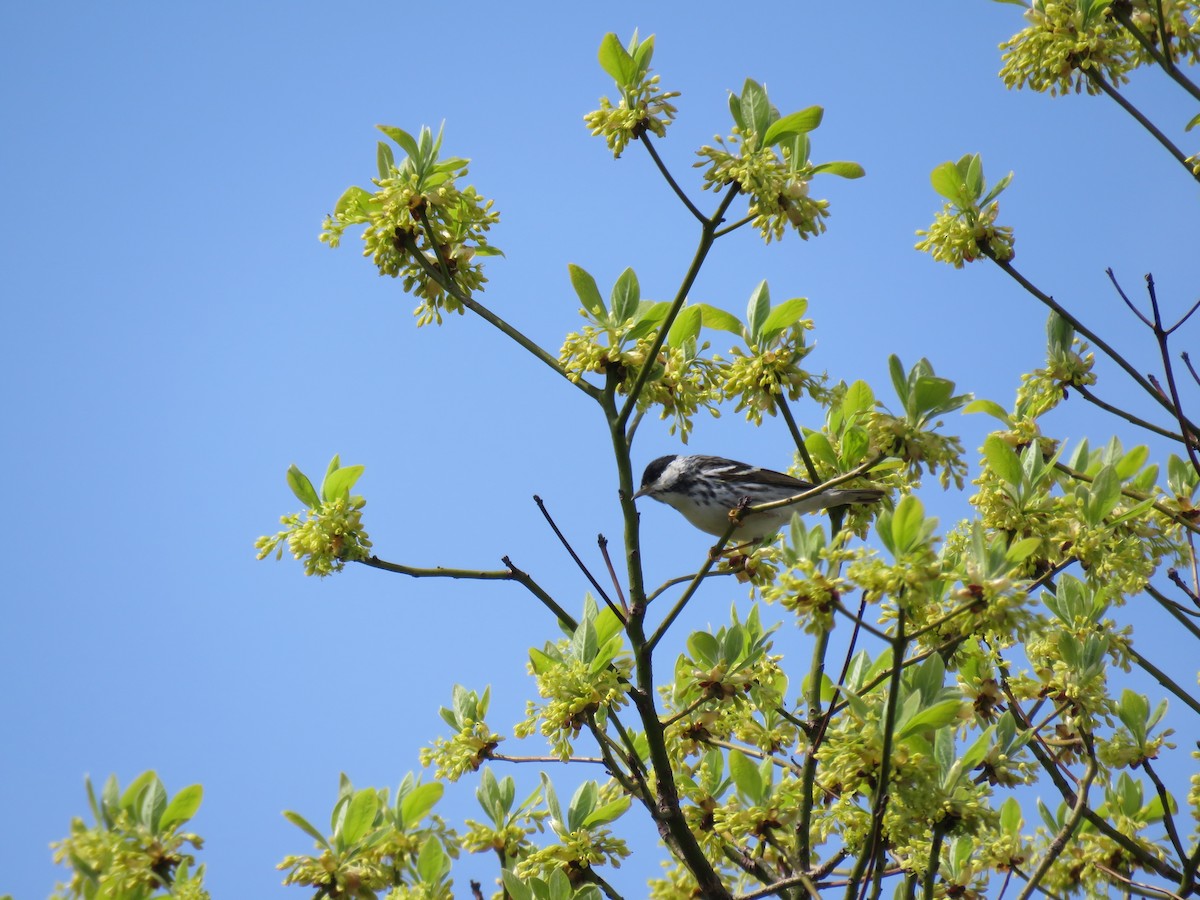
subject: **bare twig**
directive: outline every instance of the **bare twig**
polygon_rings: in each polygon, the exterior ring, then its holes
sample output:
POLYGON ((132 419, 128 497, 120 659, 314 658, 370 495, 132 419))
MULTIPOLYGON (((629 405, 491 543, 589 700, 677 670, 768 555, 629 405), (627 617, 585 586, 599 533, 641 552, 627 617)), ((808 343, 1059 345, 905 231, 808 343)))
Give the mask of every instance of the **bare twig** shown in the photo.
POLYGON ((527 574, 513 564, 508 556, 503 557, 502 561, 508 567, 504 570, 474 570, 439 567, 431 568, 418 568, 390 562, 372 556, 357 562, 370 567, 416 578, 430 577, 475 580, 502 580, 513 581, 523 586, 541 602, 567 627, 574 630, 578 623, 543 589, 527 574))
POLYGON ((578 567, 588 580, 608 607, 624 623, 626 615, 613 603, 599 583, 575 551, 556 524, 539 495, 534 495, 533 500, 556 536, 578 567))
POLYGON ((603 534, 599 534, 597 538, 598 546, 607 568, 624 615, 628 616, 628 606, 608 551, 608 540, 603 534))

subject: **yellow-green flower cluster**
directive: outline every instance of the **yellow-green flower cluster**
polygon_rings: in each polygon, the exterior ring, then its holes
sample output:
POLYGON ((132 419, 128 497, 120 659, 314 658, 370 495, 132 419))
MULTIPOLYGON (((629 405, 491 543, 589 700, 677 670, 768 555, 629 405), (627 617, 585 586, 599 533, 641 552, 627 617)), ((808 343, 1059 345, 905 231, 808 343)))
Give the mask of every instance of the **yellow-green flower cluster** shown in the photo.
POLYGON ((1126 74, 1138 65, 1136 41, 1120 24, 1105 14, 1100 4, 1084 4, 1086 11, 1077 0, 1037 0, 1025 15, 1030 24, 1015 36, 1000 45, 1003 63, 1000 76, 1009 88, 1028 88, 1055 96, 1084 88, 1092 95, 1102 90, 1083 73, 1091 71, 1115 85, 1128 81, 1126 74))
POLYGON ((393 883, 390 868, 378 853, 359 854, 352 860, 339 860, 330 850, 324 850, 319 857, 288 855, 277 866, 277 870, 286 871, 282 884, 287 885, 296 884, 323 889, 328 896, 361 896, 363 892, 378 892, 393 883))
POLYGON ((72 819, 69 837, 52 844, 55 864, 69 864, 73 870, 71 880, 58 886, 51 900, 72 900, 85 897, 100 900, 118 900, 147 897, 163 889, 164 883, 171 885, 173 897, 176 893, 199 900, 207 900, 209 894, 202 886, 203 866, 195 872, 189 871, 194 858, 184 851, 187 844, 199 850, 204 842, 195 834, 170 830, 157 837, 147 828, 135 821, 128 811, 120 811, 111 827, 88 827, 80 817, 72 819))
POLYGON ((563 869, 569 877, 600 865, 610 865, 619 869, 622 859, 632 855, 625 841, 612 835, 608 828, 591 828, 573 831, 561 837, 561 842, 533 851, 515 867, 514 874, 519 878, 546 877, 555 869, 563 869))
POLYGON ((680 95, 678 91, 663 91, 660 86, 660 76, 654 75, 642 79, 625 90, 615 107, 607 97, 600 98, 600 108, 585 115, 585 123, 594 136, 604 135, 608 148, 619 158, 630 141, 639 138, 646 130, 660 138, 665 137, 666 127, 674 120, 677 109, 670 101, 680 95))
POLYGON ((526 718, 514 728, 514 733, 521 738, 538 730, 550 740, 553 751, 565 760, 571 755, 573 739, 588 722, 589 717, 606 708, 618 709, 628 703, 629 675, 633 662, 627 657, 618 657, 605 667, 593 673, 591 664, 567 654, 560 663, 549 665, 541 672, 535 672, 539 694, 550 701, 543 706, 528 701, 526 718))
MULTIPOLYGON (((324 221, 321 240, 336 248, 347 226, 365 223, 363 255, 372 258, 381 275, 403 278, 403 289, 421 299, 414 311, 420 325, 442 321, 442 311, 462 313, 462 306, 455 294, 468 296, 487 282, 477 258, 497 252, 488 245, 486 233, 500 217, 493 209, 493 201, 481 197, 471 185, 460 190, 452 177, 434 186, 423 185, 417 172, 409 167, 398 169, 393 166, 389 177, 372 180, 378 189, 373 193, 353 187, 342 198, 335 213, 324 221)), ((465 161, 454 177, 466 175, 465 161)))
POLYGON ((930 253, 936 261, 949 263, 960 269, 967 263, 974 261, 987 253, 999 260, 1010 260, 1014 255, 1013 228, 994 224, 998 215, 998 203, 993 201, 972 216, 967 216, 950 203, 946 203, 941 211, 935 214, 935 220, 927 230, 920 230, 916 233, 925 239, 915 244, 915 249, 930 253))
POLYGON ((740 348, 732 348, 732 358, 723 362, 720 381, 722 393, 726 399, 737 399, 736 412, 746 411, 747 420, 757 425, 761 424, 763 413, 777 415, 778 399, 786 394, 787 398, 794 401, 806 394, 819 403, 823 403, 827 397, 824 375, 811 373, 800 365, 813 348, 804 344, 804 329, 813 327, 810 319, 801 324, 789 329, 773 341, 771 346, 759 353, 747 353, 740 348))
MULTIPOLYGON (((702 408, 718 418, 719 381, 722 377, 719 364, 698 355, 709 345, 698 348, 662 346, 652 372, 644 384, 638 398, 638 409, 661 407, 660 419, 673 419, 669 430, 673 434, 678 430, 685 444, 692 427, 694 415, 702 408)), ((606 375, 613 371, 621 378, 616 392, 624 397, 631 391, 652 347, 654 335, 641 338, 623 350, 620 331, 588 325, 580 331, 568 334, 560 351, 559 360, 570 379, 577 382, 587 374, 606 375)))
POLYGON ((811 166, 792 172, 787 165, 787 150, 782 150, 784 159, 771 147, 758 147, 758 136, 744 134, 736 127, 728 140, 715 136, 718 147, 704 146, 696 153, 703 158, 695 167, 704 167, 705 188, 719 189, 732 183, 751 198, 749 213, 755 217, 753 223, 766 242, 781 239, 789 225, 803 240, 822 233, 827 229, 823 220, 829 216, 827 200, 810 198, 809 193, 811 166), (726 148, 741 144, 736 152, 726 148))
POLYGON ((827 577, 812 560, 799 560, 796 565, 781 572, 774 583, 761 589, 762 598, 769 603, 778 603, 797 617, 804 630, 812 635, 832 630, 835 606, 846 587, 846 580, 840 577, 827 577))
POLYGON ((453 893, 449 885, 445 883, 418 882, 412 885, 404 884, 393 888, 384 896, 384 900, 452 900, 453 893))
POLYGON ((468 727, 459 731, 449 739, 436 738, 431 746, 420 751, 421 766, 427 767, 432 764, 436 766, 435 778, 457 781, 463 774, 476 771, 504 738, 500 735, 491 731, 485 723, 480 721, 467 722, 468 727))
POLYGON ((275 551, 278 559, 282 554, 284 540, 295 559, 304 559, 305 575, 325 576, 342 570, 346 562, 365 559, 370 556, 371 542, 362 525, 361 511, 366 501, 360 496, 344 496, 335 500, 325 502, 318 508, 283 516, 280 521, 286 528, 272 536, 261 536, 255 543, 259 560, 275 551))
POLYGON ((867 424, 871 444, 879 453, 905 461, 910 474, 916 478, 924 468, 931 474, 939 473, 939 483, 947 489, 951 481, 962 488, 968 468, 962 457, 963 447, 958 436, 947 436, 924 430, 902 418, 897 417, 880 410, 870 412, 867 424))
POLYGON ((462 846, 469 852, 474 853, 493 852, 502 854, 509 859, 522 857, 534 847, 527 838, 534 830, 512 822, 499 829, 494 825, 482 823, 471 819, 466 819, 467 833, 461 837, 462 846))

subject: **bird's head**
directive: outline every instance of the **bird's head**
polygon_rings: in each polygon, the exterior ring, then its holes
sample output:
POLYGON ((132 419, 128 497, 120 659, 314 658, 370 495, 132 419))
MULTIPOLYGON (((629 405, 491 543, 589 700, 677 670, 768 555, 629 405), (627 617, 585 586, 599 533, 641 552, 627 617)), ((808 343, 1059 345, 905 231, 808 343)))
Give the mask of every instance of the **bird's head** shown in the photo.
POLYGON ((680 486, 682 480, 686 480, 686 474, 681 463, 682 458, 677 455, 667 455, 658 458, 649 463, 644 472, 639 490, 633 495, 635 499, 642 496, 654 496, 672 492, 680 486))

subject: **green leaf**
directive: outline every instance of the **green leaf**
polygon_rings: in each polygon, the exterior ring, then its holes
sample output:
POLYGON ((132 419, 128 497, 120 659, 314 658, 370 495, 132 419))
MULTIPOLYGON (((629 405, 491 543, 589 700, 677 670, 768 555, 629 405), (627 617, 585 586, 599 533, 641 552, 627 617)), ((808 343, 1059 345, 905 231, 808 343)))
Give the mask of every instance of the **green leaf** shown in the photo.
POLYGON ((402 822, 406 828, 417 824, 433 807, 440 799, 444 792, 444 785, 438 781, 426 784, 421 784, 412 789, 400 802, 400 814, 402 822))
POLYGON ((310 481, 296 465, 292 464, 287 471, 287 481, 288 485, 296 497, 309 508, 316 509, 321 506, 321 501, 310 481))
POLYGON ((606 309, 595 280, 586 270, 570 262, 568 266, 571 282, 584 308, 598 320, 602 320, 606 314, 606 309))
POLYGON ((1090 497, 1087 509, 1090 524, 1097 525, 1113 510, 1121 496, 1122 483, 1113 465, 1106 465, 1098 473, 1091 484, 1089 493, 1090 497))
MULTIPOLYGON (((655 39, 655 35, 651 35, 643 41, 637 44, 636 49, 630 49, 635 66, 635 71, 638 79, 648 71, 652 59, 655 39)), ((635 30, 634 41, 636 44, 636 32, 635 30)))
POLYGON ((1117 475, 1123 480, 1129 478, 1142 468, 1149 456, 1149 448, 1145 445, 1139 445, 1124 455, 1115 465, 1117 475))
POLYGON ((739 131, 746 132, 747 130, 746 122, 743 113, 740 98, 730 90, 728 101, 732 118, 739 131))
MULTIPOLYGON (((1200 124, 1200 114, 1196 114, 1184 127, 1185 132, 1191 131, 1195 127, 1200 124)), ((1015 0, 1007 0, 1007 2, 1015 2, 1015 0)))
POLYGON ((616 322, 623 322, 635 315, 640 301, 640 289, 636 274, 632 268, 626 268, 621 274, 614 285, 610 299, 613 317, 616 322))
POLYGON ((1042 539, 1037 537, 1030 537, 1014 542, 1007 550, 1005 554, 1005 560, 1013 564, 1018 564, 1026 559, 1041 546, 1042 539))
POLYGON ((322 485, 322 495, 326 502, 331 502, 348 495, 365 468, 362 464, 338 468, 327 476, 322 485))
POLYGON ((999 404, 993 401, 985 399, 976 399, 964 407, 963 414, 972 414, 982 412, 990 415, 1007 425, 1011 425, 1011 420, 1007 411, 999 404))
POLYGON ((755 805, 760 804, 763 797, 763 785, 757 766, 742 752, 738 750, 729 750, 729 768, 735 784, 740 792, 755 805))
POLYGON ((148 783, 140 806, 139 821, 153 833, 158 834, 161 817, 167 806, 167 793, 161 781, 156 777, 148 783))
POLYGON ((941 728, 958 721, 962 705, 960 700, 952 699, 942 701, 920 711, 911 717, 900 730, 899 737, 903 738, 918 732, 941 728))
POLYGON ((763 325, 770 314, 771 308, 768 283, 764 279, 756 288, 749 299, 747 313, 747 324, 751 341, 757 343, 760 337, 763 325))
POLYGON ((159 821, 159 830, 163 831, 175 825, 184 823, 193 817, 201 804, 203 793, 202 785, 194 784, 180 790, 165 808, 159 821))
POLYGON ((777 334, 792 326, 802 318, 807 309, 808 303, 807 298, 793 298, 782 303, 770 311, 762 325, 761 331, 763 340, 769 340, 777 334))
POLYGON ((316 841, 318 845, 329 852, 333 852, 333 848, 325 837, 301 815, 295 812, 289 811, 284 811, 283 816, 290 822, 300 828, 316 841))
POLYGON ((893 385, 898 397, 907 409, 909 400, 908 393, 909 395, 908 382, 901 361, 897 355, 891 354, 888 361, 889 367, 889 372, 893 385))
POLYGON ((762 137, 762 146, 773 146, 783 135, 802 134, 815 130, 821 123, 823 116, 823 108, 819 106, 812 106, 803 110, 789 114, 778 119, 768 127, 762 137))
POLYGON ((687 640, 688 649, 694 662, 704 665, 713 665, 718 661, 720 654, 720 648, 716 639, 711 633, 704 631, 698 631, 692 633, 687 640))
POLYGON ((430 836, 423 842, 418 856, 416 870, 421 881, 428 884, 435 884, 439 882, 447 868, 448 862, 445 852, 440 842, 436 837, 430 836))
POLYGON ((677 316, 668 333, 667 342, 670 347, 677 348, 681 346, 689 340, 693 340, 697 338, 700 332, 702 321, 702 311, 697 307, 685 307, 677 316))
POLYGON ((1000 194, 1008 185, 1015 175, 1011 171, 998 181, 978 203, 981 208, 986 206, 1000 194))
POLYGON ((957 167, 954 163, 947 161, 934 168, 931 173, 931 183, 936 192, 961 208, 970 204, 964 200, 962 191, 961 178, 957 167))
POLYGON ((972 154, 969 159, 965 181, 969 199, 973 201, 978 199, 982 195, 983 181, 982 161, 979 154, 972 154))
POLYGON ((845 419, 850 420, 862 413, 867 413, 873 410, 875 406, 875 399, 874 394, 868 383, 862 380, 856 380, 847 389, 842 399, 842 412, 845 419))
POLYGON ((377 129, 384 133, 389 137, 403 149, 407 155, 415 161, 419 156, 418 145, 411 135, 402 129, 393 126, 377 125, 377 129))
POLYGON ((603 37, 598 52, 598 60, 602 68, 618 85, 623 87, 629 84, 634 80, 636 66, 633 58, 615 34, 610 32, 603 37))
POLYGON ((383 142, 377 142, 377 166, 380 179, 385 179, 390 177, 395 164, 394 156, 390 146, 383 142))
POLYGON ((342 824, 341 838, 345 846, 351 846, 361 840, 373 823, 378 809, 379 801, 377 792, 371 788, 365 788, 356 792, 351 800, 344 820, 342 824))
POLYGON ((601 806, 592 811, 584 820, 581 827, 585 829, 610 823, 620 817, 630 807, 630 797, 625 796, 601 806))
POLYGON ((532 888, 528 886, 525 882, 520 880, 508 869, 503 869, 501 875, 504 888, 508 895, 514 900, 534 900, 532 888))
POLYGON ((700 303, 694 307, 701 310, 703 326, 711 329, 725 331, 741 337, 743 331, 743 326, 740 320, 731 313, 708 304, 700 303))
POLYGON ((666 301, 655 302, 643 300, 639 303, 638 310, 634 316, 635 324, 626 334, 626 338, 630 340, 638 340, 647 336, 658 328, 665 319, 672 304, 666 301))
POLYGON ((752 132, 762 138, 769 129, 771 110, 766 91, 764 87, 751 79, 747 79, 744 84, 741 99, 741 110, 747 124, 752 132))
POLYGON ((865 176, 865 169, 858 163, 850 161, 831 161, 814 166, 812 174, 827 173, 849 179, 857 179, 865 176))
POLYGON ((157 773, 152 770, 147 770, 135 778, 121 795, 119 803, 120 809, 124 810, 136 815, 142 799, 142 792, 146 790, 150 784, 157 780, 157 773))
POLYGON ((908 494, 898 503, 891 518, 891 528, 892 538, 897 555, 909 550, 921 541, 924 518, 923 506, 915 495, 908 494))
POLYGON ((1001 438, 995 435, 990 435, 985 441, 983 448, 984 454, 989 464, 999 477, 1009 484, 1020 486, 1023 481, 1023 471, 1020 459, 1010 445, 1001 438))

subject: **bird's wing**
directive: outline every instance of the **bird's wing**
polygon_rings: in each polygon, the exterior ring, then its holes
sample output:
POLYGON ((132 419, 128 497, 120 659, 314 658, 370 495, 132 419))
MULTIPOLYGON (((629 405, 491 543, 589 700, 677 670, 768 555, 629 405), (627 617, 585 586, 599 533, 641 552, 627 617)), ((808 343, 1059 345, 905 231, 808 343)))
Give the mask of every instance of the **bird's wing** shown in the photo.
POLYGON ((787 474, 730 460, 724 460, 717 457, 709 457, 706 461, 705 469, 733 483, 757 483, 774 485, 793 490, 798 494, 814 487, 811 483, 795 478, 787 474))

